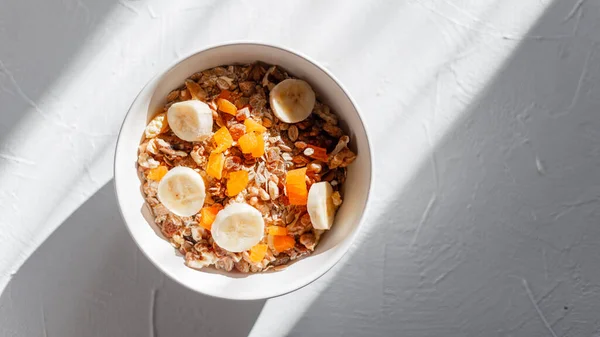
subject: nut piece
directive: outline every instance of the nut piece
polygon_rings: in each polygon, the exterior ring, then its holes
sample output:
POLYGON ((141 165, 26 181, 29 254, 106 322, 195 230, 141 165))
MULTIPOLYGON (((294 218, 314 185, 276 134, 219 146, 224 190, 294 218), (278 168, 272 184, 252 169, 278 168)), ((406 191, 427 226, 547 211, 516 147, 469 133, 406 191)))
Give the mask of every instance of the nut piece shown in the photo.
POLYGON ((328 124, 323 125, 323 130, 333 137, 339 138, 340 137, 343 135, 343 130, 335 125, 327 123, 328 124))
POLYGON ((342 199, 340 194, 339 191, 335 191, 332 195, 332 201, 335 206, 338 207, 342 204, 342 199))
POLYGON ((236 141, 242 136, 245 134, 246 130, 246 128, 244 124, 234 124, 233 126, 229 128, 229 131, 231 135, 233 140, 236 141))
POLYGON ((330 108, 326 105, 320 103, 316 103, 313 112, 326 122, 328 124, 338 125, 338 120, 337 116, 330 112, 330 108))
POLYGON ((298 141, 294 143, 294 146, 299 149, 301 149, 301 150, 306 148, 307 147, 307 143, 306 143, 302 141, 298 141))
POLYGON ((299 240, 301 244, 302 244, 307 248, 312 251, 315 248, 316 244, 316 239, 313 233, 306 233, 301 235, 299 240))
POLYGON ((154 117, 146 127, 145 134, 146 138, 153 138, 157 136, 162 133, 166 132, 168 129, 168 124, 167 119, 165 113, 160 113, 154 117))
POLYGON ((143 152, 145 153, 140 153, 138 159, 138 163, 141 167, 150 169, 158 167, 161 164, 153 158, 147 153, 143 152))
POLYGON ((332 152, 331 151, 330 155, 334 155, 338 153, 344 148, 346 147, 349 142, 349 136, 345 135, 341 137, 340 137, 336 146, 332 152))
POLYGON ((239 87, 241 91, 244 96, 248 97, 254 94, 255 92, 255 86, 254 82, 248 81, 244 81, 239 83, 239 87))
POLYGON ((287 131, 289 139, 293 142, 294 142, 297 140, 298 136, 298 130, 297 126, 293 125, 290 125, 287 131))
POLYGON ((336 155, 330 157, 329 164, 329 168, 331 169, 339 167, 346 167, 356 159, 356 154, 355 154, 350 150, 346 147, 336 155))

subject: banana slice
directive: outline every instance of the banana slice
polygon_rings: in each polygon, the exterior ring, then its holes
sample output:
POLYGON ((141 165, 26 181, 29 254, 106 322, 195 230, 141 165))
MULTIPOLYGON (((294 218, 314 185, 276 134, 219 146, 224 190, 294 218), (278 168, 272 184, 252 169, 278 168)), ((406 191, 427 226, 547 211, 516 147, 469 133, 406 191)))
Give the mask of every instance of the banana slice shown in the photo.
POLYGON ((167 111, 167 116, 168 124, 178 138, 190 142, 199 141, 211 135, 213 124, 212 111, 208 105, 198 100, 190 100, 172 104, 167 111))
POLYGON ((315 94, 310 85, 306 81, 295 79, 287 79, 274 86, 270 93, 270 105, 276 116, 282 121, 288 123, 297 123, 307 118, 313 110, 315 103, 315 94))
POLYGON ((260 212, 250 205, 241 203, 235 203, 227 206, 218 213, 212 225, 211 233, 215 242, 222 248, 231 252, 240 252, 248 250, 261 241, 264 233, 264 221, 260 212))
POLYGON ((159 182, 157 195, 159 200, 168 210, 177 215, 182 216, 191 216, 199 212, 203 206, 205 198, 205 185, 203 180, 199 173, 188 167, 179 166, 171 169, 166 174, 159 182))
POLYGON ((333 189, 329 183, 325 181, 312 184, 308 194, 307 206, 307 210, 314 228, 317 229, 326 230, 330 229, 333 223, 335 215, 335 207, 332 200, 333 189))

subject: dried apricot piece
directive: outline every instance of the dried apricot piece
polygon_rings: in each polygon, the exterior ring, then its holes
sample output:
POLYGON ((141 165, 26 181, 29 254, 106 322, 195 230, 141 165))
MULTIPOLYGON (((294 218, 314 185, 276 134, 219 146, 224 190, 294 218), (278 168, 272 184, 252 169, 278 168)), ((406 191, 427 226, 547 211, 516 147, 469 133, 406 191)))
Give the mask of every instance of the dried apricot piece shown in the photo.
POLYGON ((246 154, 250 153, 255 158, 261 157, 264 153, 264 148, 265 144, 263 139, 262 134, 258 134, 255 132, 251 132, 244 135, 238 139, 238 143, 242 152, 242 153, 246 154))
POLYGON ((264 132, 267 130, 264 126, 257 122, 252 119, 249 118, 244 120, 244 124, 246 127, 246 132, 255 132, 259 133, 259 134, 264 132))
POLYGON ((246 134, 242 136, 238 139, 238 144, 243 154, 253 153, 252 152, 258 145, 258 138, 255 133, 251 132, 246 134))
POLYGON ((204 228, 208 230, 210 230, 218 212, 223 208, 220 204, 216 204, 207 207, 203 207, 200 212, 201 217, 200 220, 200 225, 204 228))
POLYGON ((218 98, 226 100, 229 100, 231 96, 231 91, 227 90, 222 90, 219 95, 218 98))
POLYGON ((267 244, 257 244, 250 249, 250 260, 255 263, 259 262, 263 260, 267 250, 268 246, 267 244))
POLYGON ((305 180, 306 172, 307 168, 301 168, 299 169, 291 170, 287 172, 286 179, 286 188, 287 196, 291 205, 306 205, 307 201, 308 193, 305 180))
POLYGON ((221 127, 218 131, 214 133, 213 138, 213 139, 217 145, 217 146, 213 151, 217 153, 220 153, 231 147, 233 143, 233 139, 229 131, 226 127, 221 127))
POLYGON ((227 183, 227 195, 231 197, 235 196, 246 188, 249 180, 248 171, 240 171, 230 172, 227 183))
POLYGON ((253 157, 258 158, 263 156, 265 151, 265 145, 264 140, 262 134, 258 134, 254 133, 257 137, 257 144, 255 148, 253 149, 251 153, 253 157))
POLYGON ((217 98, 217 106, 220 111, 236 116, 237 112, 237 107, 231 102, 226 99, 221 98, 217 98))
POLYGON ((168 172, 168 168, 162 165, 155 168, 149 170, 147 177, 148 179, 156 181, 160 181, 166 174, 168 172))
POLYGON ((223 153, 218 153, 214 152, 210 154, 209 159, 207 164, 206 173, 210 176, 217 179, 221 179, 223 167, 224 167, 225 157, 223 153))
POLYGON ((272 237, 273 245, 274 249, 279 253, 290 249, 294 247, 295 245, 295 239, 291 236, 286 235, 284 236, 274 236, 272 237))
POLYGON ((278 226, 269 226, 268 229, 268 234, 274 236, 281 236, 289 234, 286 227, 278 226))

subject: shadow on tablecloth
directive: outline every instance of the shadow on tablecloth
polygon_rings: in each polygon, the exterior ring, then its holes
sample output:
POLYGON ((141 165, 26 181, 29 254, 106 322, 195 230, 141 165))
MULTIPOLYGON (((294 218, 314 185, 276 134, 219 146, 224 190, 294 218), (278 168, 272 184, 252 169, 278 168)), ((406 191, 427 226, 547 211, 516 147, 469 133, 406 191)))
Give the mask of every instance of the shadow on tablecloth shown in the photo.
POLYGON ((112 179, 77 210, 39 247, 14 276, 0 298, 0 335, 39 336, 85 336, 89 335, 120 336, 247 336, 263 307, 265 301, 240 302, 216 299, 198 294, 178 284, 162 274, 140 252, 127 231, 119 216, 112 179))

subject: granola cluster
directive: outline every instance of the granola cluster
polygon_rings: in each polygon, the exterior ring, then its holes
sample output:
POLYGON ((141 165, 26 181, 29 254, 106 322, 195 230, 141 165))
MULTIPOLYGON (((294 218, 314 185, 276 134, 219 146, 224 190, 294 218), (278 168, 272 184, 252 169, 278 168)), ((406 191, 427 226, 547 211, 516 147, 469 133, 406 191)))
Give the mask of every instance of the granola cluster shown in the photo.
POLYGON ((292 77, 279 67, 258 62, 253 64, 223 66, 195 73, 187 79, 183 85, 168 94, 166 105, 147 126, 144 139, 139 147, 138 169, 143 181, 143 194, 155 217, 155 222, 163 234, 184 257, 186 265, 192 268, 201 268, 209 266, 228 271, 235 269, 243 273, 264 271, 273 268, 278 269, 291 261, 310 254, 315 248, 324 231, 313 228, 306 205, 291 205, 286 188, 286 175, 291 169, 306 168, 306 184, 309 189, 314 182, 328 181, 334 189, 332 200, 336 208, 343 202, 339 191, 346 178, 347 167, 357 156, 347 147, 350 139, 339 126, 337 117, 328 106, 317 100, 313 111, 307 119, 295 124, 284 123, 275 117, 269 105, 269 92, 277 83, 292 77), (261 211, 265 224, 263 244, 268 247, 259 262, 247 251, 236 253, 224 250, 215 243, 210 232, 203 224, 204 211, 189 217, 176 216, 158 200, 157 189, 160 179, 167 171, 176 166, 187 166, 199 173, 205 181, 206 189, 205 205, 218 210, 232 203, 246 203, 261 211), (233 139, 233 145, 223 152, 225 159, 220 180, 206 173, 210 154, 218 145, 212 137, 196 142, 188 142, 179 138, 170 130, 165 113, 172 104, 188 100, 199 100, 209 105, 213 115, 213 132, 226 127, 233 139), (252 119, 266 128, 264 135, 264 155, 257 157, 242 152, 237 142, 246 132, 245 119, 252 119), (229 172, 245 171, 249 174, 247 186, 235 196, 228 196, 226 184, 229 172), (273 234, 283 233, 294 240, 290 249, 278 251, 273 243, 273 234), (219 111, 216 101, 221 98, 233 103, 238 111, 235 115, 219 111))

